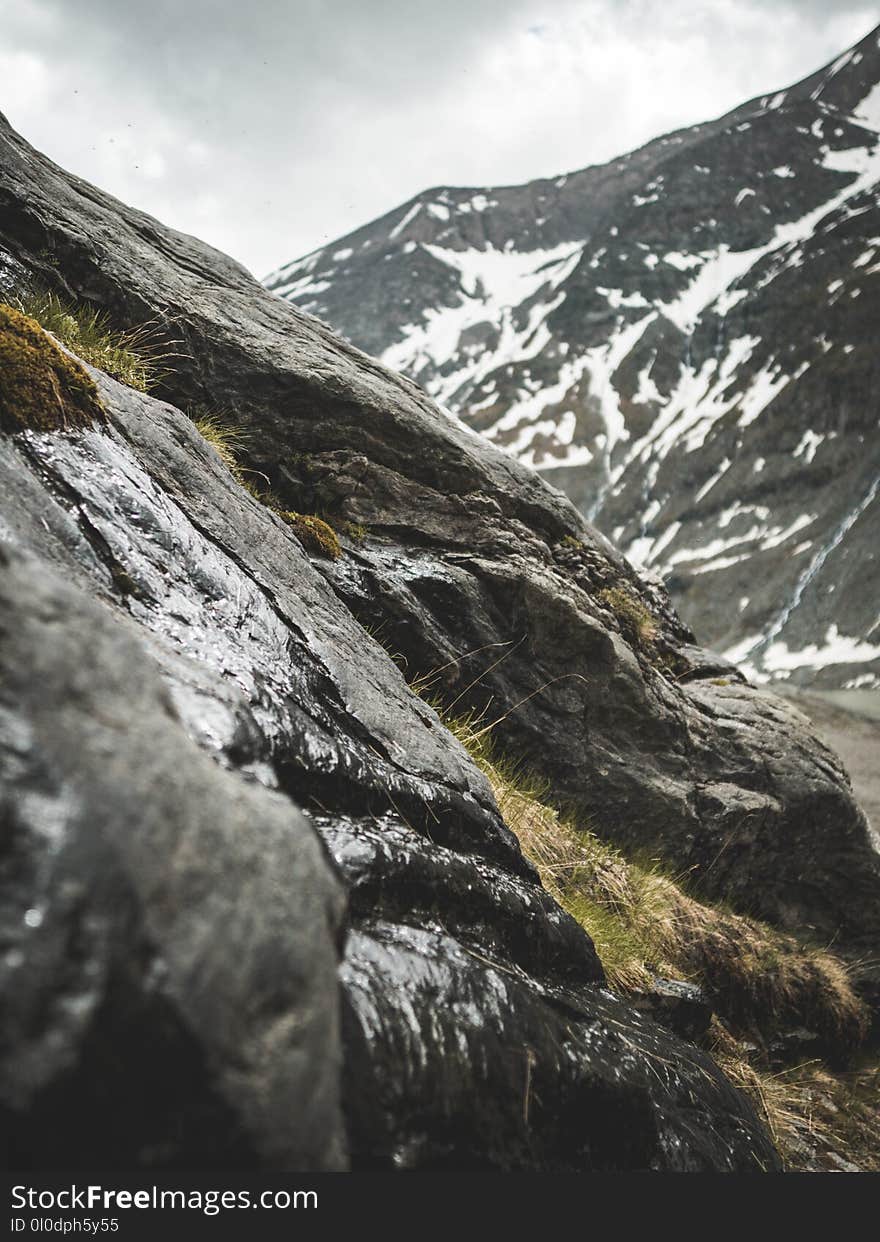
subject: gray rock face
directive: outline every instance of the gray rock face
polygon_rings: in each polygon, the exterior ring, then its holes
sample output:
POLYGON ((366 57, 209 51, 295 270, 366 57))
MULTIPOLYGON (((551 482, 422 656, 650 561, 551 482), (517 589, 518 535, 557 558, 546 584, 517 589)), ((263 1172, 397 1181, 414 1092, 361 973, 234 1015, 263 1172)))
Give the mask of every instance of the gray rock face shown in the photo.
POLYGON ((341 1061, 336 966, 344 897, 306 820, 286 798, 223 771, 183 730, 158 668, 127 623, 56 576, 45 563, 0 546, 0 771, 4 836, 2 866, 3 938, 0 1100, 15 1167, 85 1167, 110 1161, 116 1166, 340 1168, 346 1155, 338 1085, 341 1061))
MULTIPOLYGON (((502 740, 548 774, 556 795, 594 809, 596 829, 693 867, 707 887, 790 925, 812 925, 855 953, 877 943, 878 863, 840 767, 796 712, 760 696, 718 660, 701 655, 659 588, 647 585, 566 500, 530 471, 446 419, 412 383, 393 375, 263 288, 233 263, 63 174, 4 126, 0 131, 0 245, 19 278, 41 277, 133 324, 159 315, 179 337, 179 355, 158 401, 95 373, 108 425, 73 435, 27 432, 0 442, 0 530, 9 542, 93 600, 92 611, 125 630, 160 674, 180 723, 179 756, 208 751, 197 770, 218 780, 207 806, 233 786, 290 819, 292 848, 310 849, 298 806, 334 861, 349 895, 349 927, 342 963, 344 1109, 350 1158, 357 1167, 621 1168, 716 1169, 773 1167, 774 1155, 752 1112, 704 1055, 607 994, 591 940, 544 892, 499 815, 487 783, 431 709, 410 691, 397 664, 359 622, 373 623, 410 672, 435 670, 446 699, 499 717, 502 740), (365 539, 342 537, 347 553, 337 562, 310 560, 290 529, 239 486, 178 407, 194 401, 230 410, 251 436, 247 467, 260 470, 292 508, 365 522, 365 539)), ((298 1002, 306 983, 297 976, 290 995, 271 979, 241 978, 249 1015, 265 987, 298 1002)), ((253 1163, 283 1160, 270 1125, 256 1118, 253 1163)), ((208 882, 217 858, 198 854, 192 880, 208 882)), ((325 950, 335 901, 331 887, 319 921, 325 950)), ((78 696, 76 661, 59 693, 78 696)), ((305 901, 299 876, 279 901, 305 901)), ((75 771, 75 731, 66 730, 67 766, 75 771)))
POLYGON ((360 230, 267 276, 268 287, 331 323, 349 339, 420 382, 430 394, 511 454, 536 466, 636 562, 662 577, 698 638, 746 666, 753 677, 821 686, 880 685, 877 597, 880 591, 876 326, 880 293, 880 29, 795 87, 750 101, 720 119, 668 135, 606 165, 516 187, 433 188, 360 230))
POLYGON ((603 973, 589 938, 544 892, 501 821, 486 783, 432 711, 409 691, 395 664, 355 623, 282 523, 238 486, 182 414, 95 373, 111 425, 75 436, 29 432, 1 444, 5 538, 24 550, 2 550, 4 817, 11 827, 3 863, 8 915, 1 1097, 14 1138, 12 1163, 333 1168, 348 1154, 356 1167, 653 1168, 772 1168, 775 1157, 755 1118, 704 1054, 655 1027, 602 990, 603 973), (328 874, 320 835, 348 890, 350 923, 341 970, 345 1055, 338 1049, 336 966, 341 890, 328 874), (86 1100, 94 1123, 86 1145, 77 1119, 86 1100))
MULTIPOLYGON (((229 409, 251 436, 249 461, 298 512, 327 511, 367 526, 370 536, 324 572, 354 617, 376 629, 413 674, 438 671, 445 699, 496 720, 502 744, 550 779, 556 796, 589 812, 599 833, 629 845, 659 850, 706 888, 785 926, 810 926, 863 955, 880 933, 879 862, 840 766, 794 714, 754 693, 728 667, 699 654, 660 587, 645 584, 570 502, 523 465, 444 417, 414 384, 365 357, 316 321, 260 288, 243 269, 194 240, 180 236, 60 172, 7 128, 3 136, 0 196, 4 223, 0 243, 27 272, 97 301, 127 323, 162 318, 180 341, 165 393, 177 402, 229 409), (651 641, 643 642, 620 599, 647 611, 651 641)), ((390 704, 374 694, 368 726, 378 728, 393 771, 414 733, 410 725, 400 742, 382 733, 390 704)), ((333 670, 350 692, 369 685, 369 665, 358 656, 357 672, 333 670)), ((207 521, 200 469, 189 486, 200 524, 207 521)), ((466 833, 469 802, 447 831, 466 833)), ((322 796, 310 775, 292 793, 322 796)), ((363 633, 349 621, 349 651, 363 633)), ((119 525, 117 514, 102 524, 103 537, 119 525)), ((275 568, 260 580, 276 594, 275 568)), ((370 772, 373 760, 359 756, 353 767, 370 772)), ((336 785, 346 757, 324 779, 336 785)))

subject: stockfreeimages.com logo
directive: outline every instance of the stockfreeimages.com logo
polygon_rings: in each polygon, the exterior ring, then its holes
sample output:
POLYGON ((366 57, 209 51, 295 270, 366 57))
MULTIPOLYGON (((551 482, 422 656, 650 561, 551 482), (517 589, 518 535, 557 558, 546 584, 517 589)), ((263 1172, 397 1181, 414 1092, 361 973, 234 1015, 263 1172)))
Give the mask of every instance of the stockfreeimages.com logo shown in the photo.
POLYGON ((133 1210, 180 1210, 199 1211, 209 1217, 226 1210, 248 1209, 279 1210, 318 1208, 318 1193, 313 1190, 266 1190, 253 1194, 247 1190, 181 1190, 152 1187, 138 1190, 116 1190, 97 1185, 82 1187, 74 1185, 58 1190, 40 1189, 19 1185, 12 1188, 12 1210, 17 1211, 59 1211, 67 1213, 112 1212, 133 1210))

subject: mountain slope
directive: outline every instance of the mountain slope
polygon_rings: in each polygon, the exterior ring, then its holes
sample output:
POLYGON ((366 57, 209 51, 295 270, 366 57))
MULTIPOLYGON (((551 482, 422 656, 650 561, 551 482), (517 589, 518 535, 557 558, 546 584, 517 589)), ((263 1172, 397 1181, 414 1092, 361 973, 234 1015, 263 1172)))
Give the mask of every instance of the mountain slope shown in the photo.
MULTIPOLYGON (((231 260, 66 174, 0 123, 0 386, 0 790, 5 826, 0 869, 6 905, 0 1022, 0 1107, 19 1160, 34 1166, 332 1168, 409 1169, 759 1169, 778 1164, 764 1127, 706 1054, 605 988, 606 976, 590 935, 539 883, 481 768, 407 682, 426 672, 449 710, 496 722, 497 745, 545 774, 548 799, 588 814, 597 834, 665 863, 705 895, 844 953, 863 1000, 878 1005, 880 860, 843 770, 799 714, 695 647, 658 587, 645 583, 574 507, 526 467, 444 417, 419 389, 264 289, 231 260), (176 349, 161 385, 147 395, 93 368, 72 371, 47 333, 10 305, 46 285, 88 315, 101 310, 119 332, 161 323, 176 349), (207 410, 233 419, 241 458, 232 469, 192 422, 207 410), (338 527, 340 556, 331 559, 300 539, 303 518, 321 512, 338 527), (91 421, 69 403, 92 391, 91 421)), ((787 958, 756 959, 762 1009, 776 1017, 763 983, 787 958)), ((814 1018, 800 1006, 795 1031, 814 1018)))
POLYGON ((876 30, 828 66, 791 88, 750 101, 720 119, 667 135, 607 165, 517 187, 431 190, 339 241, 268 276, 267 287, 327 321, 358 345, 417 380, 433 397, 495 443, 541 470, 638 564, 661 575, 696 634, 761 678, 786 678, 827 687, 880 684, 878 510, 877 328, 880 323, 880 35, 876 30))

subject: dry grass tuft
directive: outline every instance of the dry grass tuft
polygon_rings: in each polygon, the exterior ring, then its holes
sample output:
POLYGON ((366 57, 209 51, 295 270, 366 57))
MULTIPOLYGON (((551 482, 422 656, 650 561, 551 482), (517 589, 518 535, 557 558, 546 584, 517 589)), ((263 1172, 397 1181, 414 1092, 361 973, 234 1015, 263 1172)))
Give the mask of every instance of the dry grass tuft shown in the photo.
POLYGON ((248 444, 248 435, 228 418, 222 414, 197 411, 190 415, 197 431, 217 452, 226 468, 241 482, 244 472, 239 461, 240 456, 248 444))
POLYGON ((712 1026, 711 1054, 730 1081, 751 1100, 757 1112, 763 1118, 787 1169, 794 1171, 880 1171, 880 1064, 869 1062, 848 1073, 832 1073, 817 1059, 775 1073, 753 1059, 716 1018, 712 1026))
MULTIPOLYGON (((770 1068, 766 1044, 785 1031, 802 1026, 822 1036, 838 1058, 854 1051, 866 1037, 869 1013, 854 991, 845 964, 826 951, 803 944, 759 922, 696 900, 674 879, 656 867, 633 864, 574 817, 564 815, 547 802, 547 786, 495 751, 491 727, 473 716, 457 717, 434 701, 441 718, 487 776, 503 816, 552 895, 591 934, 612 988, 623 994, 649 987, 658 975, 689 980, 703 987, 715 1011, 710 1032, 712 1054, 735 1086, 746 1094, 763 1116, 786 1165, 793 1169, 880 1168, 880 1078, 876 1064, 850 1074, 832 1073, 818 1060, 776 1073, 770 1068)), ((436 676, 418 679, 414 687, 425 695, 436 682, 436 676)))
POLYGON ((647 607, 630 588, 624 585, 619 585, 601 590, 597 597, 616 617, 624 636, 639 645, 649 644, 657 637, 658 626, 655 618, 647 607))
POLYGON ((764 1041, 788 1026, 806 1026, 843 1053, 861 1045, 868 1028, 868 1010, 853 989, 846 966, 832 954, 803 944, 760 922, 696 900, 672 877, 629 861, 582 824, 548 805, 541 784, 495 753, 489 732, 471 717, 446 722, 489 779, 503 817, 538 870, 547 889, 591 934, 612 986, 623 992, 647 986, 656 975, 686 979, 702 986, 732 1031, 764 1041))

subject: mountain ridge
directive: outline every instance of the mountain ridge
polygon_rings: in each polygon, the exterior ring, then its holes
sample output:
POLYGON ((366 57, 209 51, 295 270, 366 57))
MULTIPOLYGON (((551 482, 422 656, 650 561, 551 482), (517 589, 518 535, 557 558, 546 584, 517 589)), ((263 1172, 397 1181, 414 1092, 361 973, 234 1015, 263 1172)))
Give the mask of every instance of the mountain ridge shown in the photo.
POLYGON ((880 103, 878 29, 799 83, 754 98, 713 120, 655 139, 615 161, 519 186, 429 189, 375 221, 267 276, 267 287, 324 319, 364 349, 411 376, 451 412, 559 485, 635 562, 665 578, 681 611, 700 636, 762 680, 786 677, 820 686, 877 685, 880 659, 874 603, 880 583, 873 547, 877 535, 876 364, 869 325, 878 318, 877 261, 880 103))

